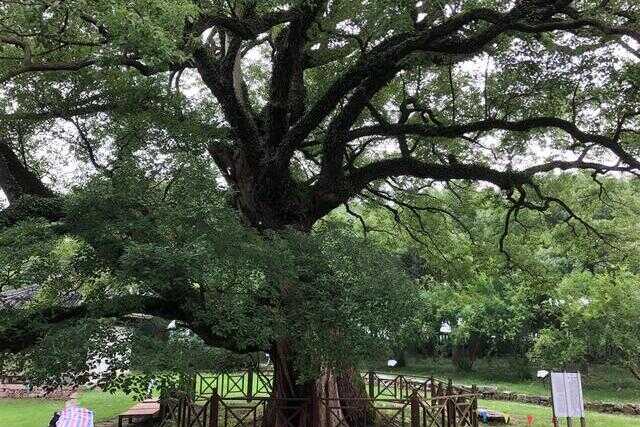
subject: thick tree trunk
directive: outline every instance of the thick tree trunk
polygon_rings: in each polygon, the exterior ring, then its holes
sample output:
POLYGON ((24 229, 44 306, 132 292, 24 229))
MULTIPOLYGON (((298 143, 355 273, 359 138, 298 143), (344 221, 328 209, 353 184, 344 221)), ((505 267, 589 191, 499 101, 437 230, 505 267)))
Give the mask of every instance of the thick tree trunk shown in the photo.
MULTIPOLYGON (((265 410, 263 422, 264 427, 286 427, 306 425, 313 426, 313 418, 323 427, 342 425, 364 425, 357 420, 367 415, 372 420, 369 406, 364 399, 359 406, 346 398, 367 398, 366 389, 356 370, 352 369, 337 374, 325 367, 311 379, 302 379, 295 367, 295 343, 288 342, 287 338, 282 338, 272 345, 270 352, 274 367, 274 382, 272 403, 265 410)), ((234 159, 224 159, 213 154, 218 164, 227 163, 225 176, 230 184, 236 191, 236 206, 249 226, 256 228, 260 232, 270 231, 295 230, 303 232, 310 232, 315 221, 323 216, 323 212, 329 208, 325 206, 320 207, 295 185, 288 172, 271 168, 257 170, 241 156, 234 159)), ((282 298, 286 300, 287 288, 296 284, 289 284, 282 287, 282 298)))
POLYGON ((364 382, 357 369, 353 368, 344 371, 336 377, 338 391, 341 402, 341 411, 346 420, 346 424, 362 426, 366 422, 371 423, 375 418, 375 412, 370 401, 364 400, 360 400, 356 401, 352 400, 348 401, 344 399, 361 398, 367 398, 368 396, 364 382))
POLYGON ((314 398, 318 396, 318 385, 316 380, 301 381, 293 365, 293 354, 289 343, 285 339, 272 344, 271 355, 274 367, 273 388, 272 394, 273 400, 265 410, 263 427, 284 427, 291 425, 298 426, 311 424, 305 421, 312 415, 314 398))
POLYGON ((60 220, 63 216, 62 206, 48 187, 44 185, 37 175, 24 164, 0 134, 0 189, 4 194, 9 202, 9 208, 0 210, 0 226, 11 225, 25 218, 34 217, 42 217, 54 221, 60 220))
POLYGON ((341 425, 364 425, 364 420, 373 420, 372 409, 366 400, 354 401, 353 398, 367 398, 366 389, 356 369, 350 369, 337 374, 329 369, 324 369, 311 379, 301 380, 293 365, 294 351, 284 340, 275 344, 271 350, 274 367, 273 403, 266 408, 263 425, 269 427, 312 426, 314 416, 319 426, 326 427, 341 425))

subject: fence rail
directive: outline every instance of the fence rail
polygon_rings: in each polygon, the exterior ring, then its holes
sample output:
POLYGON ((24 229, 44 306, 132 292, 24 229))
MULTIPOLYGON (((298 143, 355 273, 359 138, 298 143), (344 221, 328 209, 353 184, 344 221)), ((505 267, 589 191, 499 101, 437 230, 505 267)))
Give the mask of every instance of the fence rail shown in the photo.
POLYGON ((412 376, 384 374, 373 371, 361 373, 363 378, 368 384, 368 391, 369 397, 381 397, 406 398, 416 393, 425 398, 447 394, 451 395, 453 394, 460 395, 472 393, 472 388, 456 386, 452 384, 451 380, 447 381, 432 377, 428 378, 412 376))
MULTIPOLYGON (((428 399, 433 396, 448 395, 461 395, 473 393, 473 389, 459 386, 454 386, 452 382, 432 377, 423 377, 387 374, 373 371, 360 373, 366 385, 368 397, 373 398, 406 399, 416 393, 423 398, 428 399)), ((249 399, 256 397, 270 397, 273 387, 273 371, 255 368, 251 368, 243 372, 196 374, 194 381, 195 396, 196 400, 211 398, 214 388, 222 398, 233 397, 242 397, 249 399)))
POLYGON ((260 397, 249 400, 242 398, 222 398, 216 394, 203 404, 194 402, 189 397, 164 399, 162 403, 162 416, 161 427, 175 426, 180 427, 257 427, 262 425, 264 415, 272 411, 276 421, 275 425, 286 427, 478 427, 475 400, 468 400, 469 396, 457 396, 441 397, 435 405, 421 399, 416 395, 409 399, 329 399, 325 398, 309 399, 280 399, 260 397))
POLYGON ((241 397, 250 400, 255 397, 270 397, 273 387, 273 372, 269 370, 261 370, 256 368, 252 368, 240 373, 216 373, 204 374, 200 373, 195 376, 195 396, 196 400, 206 399, 212 396, 215 389, 222 398, 233 397, 241 397))
POLYGON ((161 427, 261 427, 265 416, 273 417, 276 426, 281 427, 478 427, 477 406, 478 395, 475 388, 454 387, 450 381, 446 382, 432 378, 398 376, 369 372, 363 374, 368 394, 367 398, 331 398, 316 396, 306 399, 272 398, 273 380, 272 373, 255 369, 242 373, 201 375, 196 377, 195 394, 180 393, 161 401, 161 427))

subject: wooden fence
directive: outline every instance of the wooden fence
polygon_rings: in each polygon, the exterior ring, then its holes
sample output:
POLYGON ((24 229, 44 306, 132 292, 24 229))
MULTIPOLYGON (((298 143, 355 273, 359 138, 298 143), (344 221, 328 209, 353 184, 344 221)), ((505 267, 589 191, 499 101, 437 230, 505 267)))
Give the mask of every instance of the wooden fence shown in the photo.
POLYGON ((336 399, 321 397, 306 399, 291 399, 275 398, 271 396, 272 378, 268 372, 253 370, 241 374, 205 375, 196 378, 195 395, 188 393, 177 393, 161 400, 161 427, 261 427, 264 414, 270 414, 275 418, 277 426, 286 427, 478 427, 476 388, 466 389, 453 386, 450 382, 429 378, 398 376, 368 372, 363 374, 368 390, 369 397, 336 399))
POLYGON ((386 398, 401 399, 408 398, 414 394, 418 394, 423 399, 445 395, 462 395, 474 393, 473 388, 469 388, 454 386, 450 380, 446 381, 432 377, 428 378, 415 376, 395 375, 380 373, 372 371, 362 373, 363 380, 367 383, 367 390, 369 398, 386 398))
POLYGON ((371 399, 367 398, 333 399, 322 398, 312 399, 282 399, 259 397, 248 400, 244 398, 222 398, 215 393, 213 397, 203 403, 194 402, 186 395, 180 398, 169 398, 162 401, 161 427, 257 427, 262 425, 263 415, 272 410, 276 418, 276 425, 284 427, 367 427, 371 426, 388 427, 478 427, 476 395, 441 396, 434 404, 421 399, 416 395, 409 399, 371 399), (362 413, 354 418, 353 413, 359 409, 362 413), (346 418, 344 411, 350 411, 350 418, 346 418), (368 409, 362 411, 363 406, 368 409))
POLYGON ((194 379, 195 399, 200 400, 210 398, 213 394, 215 389, 222 398, 232 397, 241 397, 250 400, 254 397, 270 397, 273 386, 273 372, 269 370, 249 369, 246 372, 237 373, 197 374, 194 379))
MULTIPOLYGON (((462 395, 476 393, 472 388, 454 386, 450 380, 446 381, 442 379, 379 373, 374 371, 368 371, 361 374, 362 378, 366 385, 368 397, 374 399, 406 399, 417 393, 422 399, 429 399, 433 396, 452 395, 462 395)), ((194 379, 195 400, 203 400, 211 397, 215 389, 221 398, 240 397, 250 400, 254 397, 270 397, 273 386, 273 372, 269 370, 263 370, 254 368, 244 372, 236 373, 197 374, 194 379)))

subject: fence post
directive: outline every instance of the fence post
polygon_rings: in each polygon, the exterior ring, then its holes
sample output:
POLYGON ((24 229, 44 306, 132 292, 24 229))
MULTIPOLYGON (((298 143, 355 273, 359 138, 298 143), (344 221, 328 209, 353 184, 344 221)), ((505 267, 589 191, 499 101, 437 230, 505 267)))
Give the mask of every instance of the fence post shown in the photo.
POLYGON ((248 378, 247 393, 247 400, 251 402, 253 395, 253 370, 250 366, 248 369, 248 373, 247 378, 248 378))
POLYGON ((177 426, 181 426, 186 414, 185 412, 186 404, 186 398, 184 394, 182 394, 179 399, 178 414, 178 421, 177 426))
POLYGON ((432 406, 436 404, 435 395, 436 397, 436 390, 435 385, 434 378, 432 375, 429 380, 430 392, 431 398, 431 402, 432 406))
POLYGON ((212 396, 210 400, 210 412, 209 427, 218 427, 219 409, 219 396, 216 388, 214 388, 212 396))
POLYGON ((472 400, 471 411, 472 423, 473 427, 478 427, 478 410, 477 412, 478 406, 478 391, 477 387, 474 383, 472 386, 472 395, 473 393, 472 400))
POLYGON ((196 372, 196 374, 194 378, 194 382, 193 387, 195 390, 195 395, 196 399, 200 396, 202 395, 202 383, 203 379, 202 374, 199 373, 201 372, 196 372))
POLYGON ((194 374, 191 378, 191 395, 194 401, 196 400, 197 396, 197 390, 196 390, 198 383, 198 374, 194 374))
POLYGON ((369 369, 368 376, 368 385, 369 397, 373 399, 374 397, 374 379, 375 381, 374 375, 375 375, 374 371, 370 370, 369 369))
POLYGON ((187 395, 185 399, 186 422, 186 426, 191 426, 191 417, 192 409, 191 411, 192 403, 190 397, 187 395))
POLYGON ((420 404, 417 396, 417 392, 414 392, 411 396, 410 400, 411 410, 411 427, 420 427, 420 404))
POLYGON ((447 415, 448 423, 447 423, 449 427, 456 427, 455 410, 455 403, 452 398, 453 392, 453 388, 452 379, 449 378, 446 392, 447 398, 447 415))

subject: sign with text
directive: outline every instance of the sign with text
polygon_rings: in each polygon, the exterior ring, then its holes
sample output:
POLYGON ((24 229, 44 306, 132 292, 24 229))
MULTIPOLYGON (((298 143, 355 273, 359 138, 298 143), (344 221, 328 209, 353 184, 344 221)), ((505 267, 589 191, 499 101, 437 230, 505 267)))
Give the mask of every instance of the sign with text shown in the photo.
POLYGON ((552 398, 556 417, 584 417, 584 406, 581 382, 581 378, 579 373, 551 373, 552 398))

